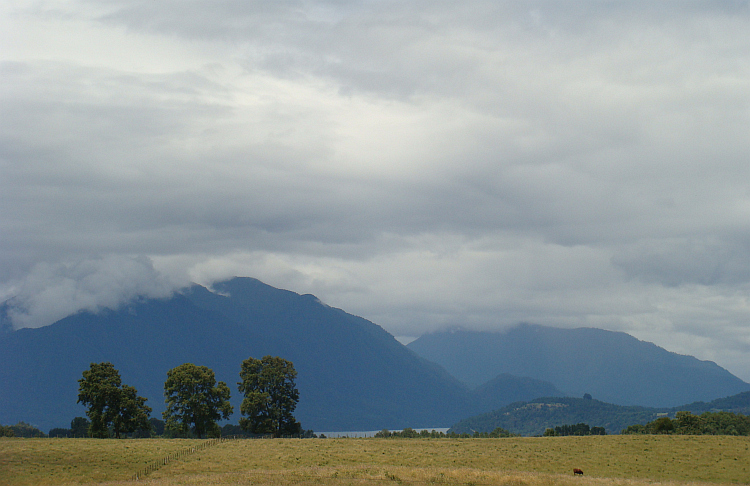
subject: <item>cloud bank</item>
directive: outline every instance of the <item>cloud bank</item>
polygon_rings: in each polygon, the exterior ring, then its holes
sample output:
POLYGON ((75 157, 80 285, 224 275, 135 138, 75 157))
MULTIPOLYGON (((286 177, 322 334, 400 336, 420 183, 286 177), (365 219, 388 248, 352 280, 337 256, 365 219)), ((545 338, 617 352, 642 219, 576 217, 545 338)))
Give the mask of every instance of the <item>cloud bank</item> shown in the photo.
POLYGON ((750 263, 750 163, 750 8, 747 1, 663 2, 470 1, 466 2, 314 1, 255 2, 28 0, 0 6, 0 144, 0 290, 25 310, 14 318, 15 326, 40 326, 77 309, 116 305, 136 296, 163 296, 189 281, 204 283, 243 274, 302 293, 314 293, 327 303, 375 321, 397 336, 412 336, 452 326, 498 330, 522 321, 561 326, 592 326, 625 331, 675 351, 715 361, 750 381, 750 263))
POLYGON ((154 269, 150 261, 144 257, 136 257, 109 256, 103 258, 86 260, 73 263, 59 263, 55 264, 41 263, 34 266, 17 287, 13 287, 7 292, 12 295, 6 302, 8 316, 16 328, 41 327, 83 310, 96 312, 104 308, 114 309, 137 298, 167 298, 179 286, 177 282, 170 281, 154 269))

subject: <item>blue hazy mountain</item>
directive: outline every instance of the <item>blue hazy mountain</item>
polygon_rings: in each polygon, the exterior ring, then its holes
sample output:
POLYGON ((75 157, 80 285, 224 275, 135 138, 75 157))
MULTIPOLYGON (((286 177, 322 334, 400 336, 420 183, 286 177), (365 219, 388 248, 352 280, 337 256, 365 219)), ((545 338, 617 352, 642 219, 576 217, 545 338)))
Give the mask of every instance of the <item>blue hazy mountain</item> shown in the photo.
POLYGON ((409 348, 424 358, 439 364, 454 376, 471 387, 478 386, 502 373, 549 382, 569 396, 580 397, 587 393, 602 401, 622 405, 638 405, 654 407, 670 407, 697 401, 709 401, 750 390, 750 385, 714 363, 670 352, 649 342, 641 341, 625 333, 588 328, 565 329, 523 324, 504 332, 447 331, 425 335, 409 344, 409 348))
MULTIPOLYGON (((471 348, 466 340, 446 343, 429 360, 416 354, 376 324, 324 304, 315 297, 277 289, 250 278, 237 278, 214 285, 213 292, 197 284, 167 299, 144 299, 114 310, 77 313, 44 328, 8 330, 6 307, 2 309, 4 331, 0 333, 0 423, 8 425, 23 421, 45 430, 55 427, 67 427, 74 416, 83 416, 86 410, 76 403, 79 379, 92 362, 111 361, 120 372, 124 383, 135 387, 153 409, 155 418, 164 410, 163 385, 168 370, 186 362, 208 366, 230 386, 235 413, 229 422, 238 423, 240 398, 236 385, 242 360, 271 354, 291 360, 297 369, 300 400, 296 415, 304 428, 320 431, 397 429, 407 427, 448 427, 464 418, 496 410, 516 401, 527 401, 544 396, 582 395, 585 391, 607 400, 600 382, 613 379, 612 369, 623 374, 615 380, 634 404, 645 395, 639 391, 643 374, 635 356, 632 368, 604 364, 593 358, 603 353, 613 357, 632 352, 626 341, 622 348, 597 346, 587 337, 581 349, 543 334, 554 331, 533 327, 518 328, 529 337, 493 347, 495 336, 484 336, 488 346, 471 348), (566 361, 572 353, 582 360, 588 357, 591 369, 575 375, 576 387, 554 373, 528 373, 535 359, 574 374, 579 370, 566 361), (508 369, 494 366, 490 354, 527 362, 508 369), (473 381, 464 371, 483 368, 473 381), (553 345, 563 347, 561 352, 552 352, 553 345), (624 383, 637 383, 629 388, 624 383)), ((695 365, 678 367, 653 362, 649 373, 675 385, 662 388, 671 402, 674 390, 683 385, 680 404, 725 397, 749 386, 712 364, 706 365, 690 357, 677 357, 695 365), (705 385, 718 385, 721 378, 733 386, 716 386, 706 391, 705 385), (705 365, 719 374, 700 373, 705 365)), ((419 338, 410 347, 417 347, 438 335, 419 338)), ((642 346, 658 349, 653 345, 637 342, 642 346)))
POLYGON ((503 406, 514 400, 536 398, 548 385, 536 390, 533 385, 508 394, 513 379, 475 394, 437 365, 417 356, 376 324, 321 303, 316 297, 277 289, 250 278, 237 278, 214 285, 213 292, 196 285, 168 299, 139 301, 115 310, 77 313, 46 327, 0 333, 0 424, 10 424, 25 421, 46 430, 52 427, 66 427, 75 416, 83 416, 86 410, 76 403, 79 378, 92 362, 111 361, 120 372, 124 383, 134 386, 153 409, 155 418, 164 410, 163 385, 168 370, 185 362, 208 366, 231 387, 235 414, 229 421, 237 424, 241 399, 236 387, 241 363, 245 358, 273 355, 291 360, 297 369, 300 398, 296 415, 305 428, 319 431, 396 429, 406 427, 447 427, 464 417, 503 406))

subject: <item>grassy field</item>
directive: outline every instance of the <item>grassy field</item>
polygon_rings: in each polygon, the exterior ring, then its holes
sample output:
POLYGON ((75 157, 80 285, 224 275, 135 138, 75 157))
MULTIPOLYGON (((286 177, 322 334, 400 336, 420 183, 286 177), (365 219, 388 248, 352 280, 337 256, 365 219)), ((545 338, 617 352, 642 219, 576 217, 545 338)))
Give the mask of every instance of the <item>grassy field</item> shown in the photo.
POLYGON ((129 478, 135 472, 153 461, 189 447, 197 445, 202 441, 196 440, 109 440, 86 439, 0 439, 0 485, 25 485, 60 484, 82 482, 95 483, 129 478))
MULTIPOLYGON (((247 440, 228 441, 174 461, 149 474, 141 483, 164 486, 198 484, 225 485, 233 484, 296 485, 420 485, 451 484, 472 486, 497 485, 532 486, 563 485, 591 486, 708 483, 750 484, 750 437, 672 436, 604 436, 600 437, 571 437, 484 439, 389 439, 247 440), (571 476, 574 467, 584 469, 584 478, 571 476)), ((199 443, 191 440, 0 439, 0 485, 99 484, 126 484, 133 474, 147 463, 199 443)))

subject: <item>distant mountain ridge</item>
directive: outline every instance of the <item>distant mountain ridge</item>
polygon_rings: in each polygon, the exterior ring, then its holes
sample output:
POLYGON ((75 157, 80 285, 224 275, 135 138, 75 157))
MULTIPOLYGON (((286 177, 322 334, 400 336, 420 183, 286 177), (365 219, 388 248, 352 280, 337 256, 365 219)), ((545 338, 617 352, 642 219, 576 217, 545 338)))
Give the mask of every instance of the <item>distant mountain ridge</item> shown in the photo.
POLYGON ((67 426, 73 417, 84 415, 85 409, 76 404, 78 381, 91 362, 111 361, 121 373, 124 382, 137 388, 139 395, 146 397, 155 417, 159 417, 164 408, 163 385, 168 370, 187 361, 214 369, 218 380, 226 381, 231 390, 235 413, 230 422, 238 423, 240 397, 236 387, 241 361, 251 356, 277 355, 292 361, 297 369, 300 398, 296 416, 305 428, 323 431, 396 429, 407 427, 447 427, 463 417, 497 408, 514 400, 531 399, 550 387, 523 380, 526 388, 515 389, 512 376, 494 388, 474 393, 439 366, 416 355, 375 323, 323 304, 316 297, 277 289, 250 278, 237 278, 214 284, 213 292, 197 284, 170 298, 141 300, 116 310, 77 313, 47 327, 0 333, 0 424, 13 424, 22 420, 44 429, 67 426))
POLYGON ((630 425, 645 424, 664 414, 674 417, 676 411, 688 411, 697 415, 704 412, 719 411, 747 414, 750 410, 750 392, 745 392, 734 396, 715 400, 710 403, 700 402, 669 408, 655 408, 635 406, 622 406, 591 399, 564 397, 554 397, 540 398, 527 402, 517 402, 497 410, 462 420, 452 426, 451 431, 458 433, 489 432, 498 427, 526 436, 542 435, 547 428, 584 423, 592 427, 604 427, 608 434, 618 434, 630 425))
MULTIPOLYGON (((246 358, 276 355, 292 361, 297 369, 300 400, 296 415, 304 428, 319 431, 368 430, 431 427, 448 427, 462 419, 501 408, 513 402, 532 400, 541 396, 583 395, 583 391, 567 388, 549 377, 489 368, 472 389, 441 367, 441 358, 457 355, 485 364, 483 352, 469 352, 460 343, 448 346, 446 355, 428 360, 404 346, 377 324, 324 304, 315 297, 274 288, 252 278, 236 278, 214 284, 212 292, 197 284, 167 299, 142 299, 115 310, 79 313, 42 328, 0 332, 0 425, 24 421, 45 430, 55 427, 67 427, 73 417, 84 415, 85 409, 76 403, 79 378, 91 362, 111 361, 121 373, 124 383, 136 387, 140 395, 146 397, 155 417, 159 417, 164 408, 163 386, 167 370, 186 362, 208 366, 231 388, 235 413, 229 422, 238 423, 240 397, 236 387, 241 362, 246 358)), ((692 393, 683 403, 733 395, 720 387, 713 397, 706 393, 692 393)), ((581 375, 582 389, 604 400, 586 374, 581 375)), ((0 308, 3 327, 7 329, 8 302, 0 308)), ((489 339, 487 348, 493 353, 506 353, 489 339)), ((529 352, 530 359, 539 355, 528 351, 534 343, 526 343, 518 352, 529 352)), ((547 360, 554 364, 555 353, 549 353, 547 360)), ((691 376, 691 367, 679 370, 691 376)))
POLYGON ((470 386, 478 386, 503 373, 546 381, 563 391, 562 395, 581 397, 586 392, 603 401, 623 405, 636 405, 656 407, 668 407, 695 401, 708 401, 750 390, 750 384, 746 383, 714 363, 670 352, 651 343, 641 341, 625 333, 588 328, 565 329, 523 324, 504 332, 449 331, 424 335, 407 346, 424 358, 439 364, 460 380, 470 386))

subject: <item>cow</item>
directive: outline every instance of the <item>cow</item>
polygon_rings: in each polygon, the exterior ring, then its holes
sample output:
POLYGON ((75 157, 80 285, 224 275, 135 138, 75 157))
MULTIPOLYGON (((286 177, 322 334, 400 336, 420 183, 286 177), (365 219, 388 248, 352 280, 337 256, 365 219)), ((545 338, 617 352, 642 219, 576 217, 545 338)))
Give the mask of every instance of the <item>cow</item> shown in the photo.
POLYGON ((573 474, 575 475, 579 475, 583 476, 583 472, 582 470, 578 468, 574 468, 573 470, 573 474))

